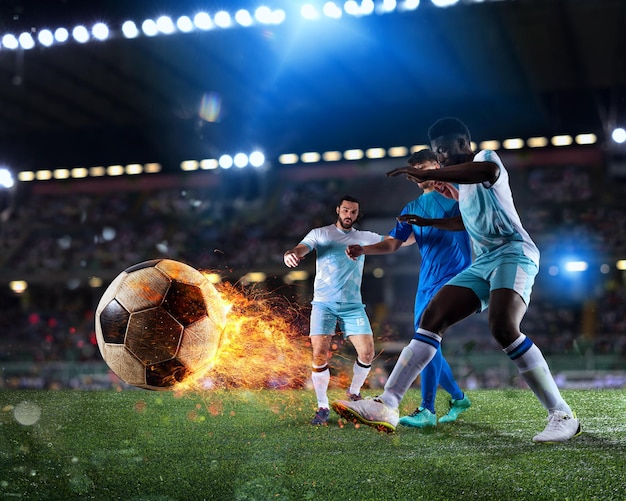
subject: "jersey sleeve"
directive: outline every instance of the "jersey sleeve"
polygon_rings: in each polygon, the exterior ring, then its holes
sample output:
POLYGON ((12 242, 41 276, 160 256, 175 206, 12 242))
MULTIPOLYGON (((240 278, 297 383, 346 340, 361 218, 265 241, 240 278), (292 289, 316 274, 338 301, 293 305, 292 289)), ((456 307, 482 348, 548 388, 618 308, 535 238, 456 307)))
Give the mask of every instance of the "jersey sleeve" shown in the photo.
POLYGON ((319 241, 319 232, 317 228, 310 231, 301 241, 300 244, 305 245, 311 251, 315 249, 319 241))

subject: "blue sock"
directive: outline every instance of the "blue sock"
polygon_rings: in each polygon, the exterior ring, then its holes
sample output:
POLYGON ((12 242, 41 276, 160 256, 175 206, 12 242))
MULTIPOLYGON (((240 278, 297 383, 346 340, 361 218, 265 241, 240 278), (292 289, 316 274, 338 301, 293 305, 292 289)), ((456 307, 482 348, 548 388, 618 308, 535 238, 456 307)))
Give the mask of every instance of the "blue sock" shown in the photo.
POLYGON ((421 373, 421 381, 422 401, 421 406, 427 409, 433 413, 435 413, 435 401, 437 389, 439 382, 443 358, 440 346, 437 346, 437 351, 432 359, 424 368, 421 373))
POLYGON ((442 354, 441 368, 439 382, 442 388, 450 394, 452 399, 456 400, 460 400, 464 398, 464 393, 459 386, 456 381, 452 373, 452 371, 446 359, 442 354))

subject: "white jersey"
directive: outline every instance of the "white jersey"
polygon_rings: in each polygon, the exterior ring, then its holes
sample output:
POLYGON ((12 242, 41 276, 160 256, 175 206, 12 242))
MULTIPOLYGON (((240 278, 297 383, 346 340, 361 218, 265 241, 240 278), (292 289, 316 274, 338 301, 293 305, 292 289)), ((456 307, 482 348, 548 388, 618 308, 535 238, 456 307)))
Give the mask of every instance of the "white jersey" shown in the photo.
POLYGON ((498 254, 521 253, 539 265, 539 250, 523 227, 518 213, 515 207, 509 183, 509 175, 497 154, 490 150, 482 150, 474 158, 475 162, 489 161, 498 165, 500 169, 499 177, 492 186, 488 183, 476 184, 459 184, 459 206, 464 224, 472 240, 473 248, 477 260, 498 254))
POLYGON ((333 302, 362 303, 361 286, 365 255, 360 256, 356 261, 349 258, 345 253, 347 245, 368 245, 376 243, 384 239, 381 235, 368 231, 362 231, 352 228, 346 231, 333 224, 311 230, 300 243, 306 246, 311 250, 315 249, 317 254, 316 263, 316 274, 314 284, 314 295, 313 302, 333 302))

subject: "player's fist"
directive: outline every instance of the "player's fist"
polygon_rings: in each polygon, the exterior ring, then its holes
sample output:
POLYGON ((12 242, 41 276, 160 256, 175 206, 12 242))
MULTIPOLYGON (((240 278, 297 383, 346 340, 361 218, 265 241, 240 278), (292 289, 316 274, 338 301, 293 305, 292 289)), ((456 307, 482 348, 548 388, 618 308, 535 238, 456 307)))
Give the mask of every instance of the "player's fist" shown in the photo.
POLYGON ((346 254, 350 259, 355 260, 364 253, 363 247, 360 245, 349 245, 346 249, 346 254))
POLYGON ((291 267, 297 267, 300 262, 303 258, 299 257, 294 251, 288 251, 284 253, 284 262, 286 266, 291 267))

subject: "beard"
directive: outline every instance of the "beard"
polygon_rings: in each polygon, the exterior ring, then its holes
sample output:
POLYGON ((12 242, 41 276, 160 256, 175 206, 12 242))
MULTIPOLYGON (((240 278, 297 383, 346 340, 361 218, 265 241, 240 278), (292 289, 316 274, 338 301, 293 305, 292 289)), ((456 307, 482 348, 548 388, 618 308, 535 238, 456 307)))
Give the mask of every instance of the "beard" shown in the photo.
POLYGON ((345 219, 339 219, 339 222, 340 224, 343 229, 347 230, 351 229, 354 223, 351 219, 347 218, 345 219))

